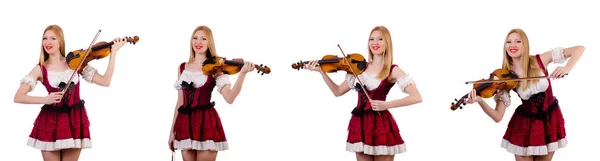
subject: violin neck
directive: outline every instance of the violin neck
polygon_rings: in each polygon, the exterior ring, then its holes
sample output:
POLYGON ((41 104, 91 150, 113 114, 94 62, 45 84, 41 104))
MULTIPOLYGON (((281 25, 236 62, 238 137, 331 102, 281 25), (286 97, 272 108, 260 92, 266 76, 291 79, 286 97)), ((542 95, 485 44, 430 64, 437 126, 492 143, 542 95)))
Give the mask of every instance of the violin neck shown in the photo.
MULTIPOLYGON (((337 59, 332 59, 318 60, 318 62, 316 63, 321 64, 326 64, 333 63, 337 63, 339 62, 339 58, 337 59)), ((310 63, 310 61, 304 61, 301 63, 306 64, 310 63)))
POLYGON ((96 46, 92 47, 92 51, 97 50, 103 49, 104 48, 109 47, 115 43, 111 41, 112 42, 110 42, 96 46))

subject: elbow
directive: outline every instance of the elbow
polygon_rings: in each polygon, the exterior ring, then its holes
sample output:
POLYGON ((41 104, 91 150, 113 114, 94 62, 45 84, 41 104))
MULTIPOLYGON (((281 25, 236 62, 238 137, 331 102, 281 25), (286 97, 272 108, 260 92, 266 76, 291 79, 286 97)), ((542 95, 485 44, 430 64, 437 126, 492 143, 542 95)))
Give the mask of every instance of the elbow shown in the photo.
POLYGON ((234 99, 226 99, 225 101, 227 102, 225 103, 232 104, 234 103, 234 99))
POLYGON ((421 103, 422 101, 422 97, 419 95, 415 97, 415 103, 421 103))
POLYGON ((577 46, 577 48, 580 52, 580 54, 583 54, 584 50, 585 52, 585 47, 581 45, 579 46, 577 46))
POLYGON ((495 123, 500 123, 501 120, 502 122, 502 118, 501 117, 497 117, 495 118, 491 118, 493 119, 495 123))
POLYGON ((340 97, 342 95, 339 93, 335 92, 332 94, 336 97, 340 97))

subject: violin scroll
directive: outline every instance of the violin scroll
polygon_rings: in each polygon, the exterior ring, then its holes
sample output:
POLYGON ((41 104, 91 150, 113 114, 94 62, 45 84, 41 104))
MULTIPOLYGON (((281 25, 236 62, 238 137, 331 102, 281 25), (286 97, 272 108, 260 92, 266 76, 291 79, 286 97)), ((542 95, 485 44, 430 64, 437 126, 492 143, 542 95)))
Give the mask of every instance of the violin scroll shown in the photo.
MULTIPOLYGON (((505 91, 509 91, 517 87, 519 82, 514 79, 518 79, 518 75, 511 71, 506 69, 497 69, 490 73, 489 78, 476 81, 473 86, 477 95, 483 98, 490 98, 497 94, 499 90, 505 91), (479 82, 485 82, 483 83, 477 83, 479 82)), ((466 94, 459 99, 455 99, 456 102, 453 102, 450 107, 453 111, 459 108, 462 109, 462 106, 466 105, 465 100, 469 96, 466 94)))

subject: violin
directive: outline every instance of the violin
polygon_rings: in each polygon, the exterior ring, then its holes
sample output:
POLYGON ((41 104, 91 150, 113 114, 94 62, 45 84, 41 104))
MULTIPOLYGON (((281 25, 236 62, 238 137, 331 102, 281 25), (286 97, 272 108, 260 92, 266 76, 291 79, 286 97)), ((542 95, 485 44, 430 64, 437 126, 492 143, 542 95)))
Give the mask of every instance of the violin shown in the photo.
MULTIPOLYGON (((494 96, 500 90, 509 91, 517 87, 519 82, 515 79, 518 79, 518 75, 511 71, 507 69, 495 69, 490 75, 488 79, 482 79, 477 81, 473 81, 473 88, 476 92, 476 95, 485 98, 490 98, 494 96), (495 80, 496 77, 499 80, 495 80)), ((451 105, 451 110, 455 110, 458 108, 462 109, 462 105, 466 105, 465 100, 468 96, 468 93, 459 99, 455 99, 456 103, 454 101, 451 105)))
MULTIPOLYGON (((215 75, 218 73, 222 73, 226 74, 231 75, 239 73, 241 69, 244 65, 244 60, 241 58, 234 58, 230 60, 227 60, 227 59, 223 57, 213 56, 214 57, 210 57, 203 62, 202 69, 203 73, 207 75, 215 75)), ((268 74, 271 72, 270 68, 265 65, 261 64, 259 65, 255 65, 256 70, 257 68, 257 73, 261 73, 261 75, 268 74)))
MULTIPOLYGON (((483 79, 475 81, 469 81, 465 84, 473 84, 473 89, 475 89, 477 96, 484 98, 490 98, 494 96, 499 90, 505 91, 509 91, 517 87, 519 82, 523 80, 538 79, 546 79, 550 78, 546 76, 519 78, 517 74, 507 69, 495 69, 490 75, 489 79, 483 79), (497 80, 493 78, 498 78, 497 80)), ((462 105, 466 105, 465 100, 468 96, 467 94, 462 97, 459 100, 455 99, 456 103, 453 102, 451 105, 451 110, 455 110, 458 108, 462 109, 462 105)), ((569 74, 565 74, 564 76, 569 74)))
MULTIPOLYGON (((368 65, 367 61, 361 54, 357 53, 352 53, 354 54, 349 54, 344 57, 339 57, 335 55, 326 55, 320 60, 317 61, 322 71, 329 73, 334 73, 341 70, 345 71, 349 73, 354 73, 359 75, 363 73, 366 69, 368 65)), ((310 63, 310 61, 299 61, 299 62, 292 64, 292 68, 299 70, 304 68, 304 65, 310 63)))
MULTIPOLYGON (((111 47, 114 43, 113 41, 109 42, 102 41, 95 44, 91 47, 91 51, 86 56, 87 49, 81 49, 69 52, 66 56, 66 60, 68 64, 69 68, 78 72, 81 72, 87 65, 90 61, 95 60, 101 59, 107 57, 111 52, 111 47)), ((125 37, 126 41, 132 44, 136 44, 140 38, 137 36, 132 37, 125 37)))

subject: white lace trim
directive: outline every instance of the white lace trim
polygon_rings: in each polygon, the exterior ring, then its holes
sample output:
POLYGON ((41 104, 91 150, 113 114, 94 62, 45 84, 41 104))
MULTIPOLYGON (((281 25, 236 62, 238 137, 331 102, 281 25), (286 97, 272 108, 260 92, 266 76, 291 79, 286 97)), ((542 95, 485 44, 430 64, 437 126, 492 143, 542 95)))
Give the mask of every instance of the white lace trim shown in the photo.
POLYGON ((89 82, 90 83, 91 83, 95 74, 97 70, 93 67, 89 65, 87 65, 82 71, 82 73, 81 73, 85 81, 89 82))
MULTIPOLYGON (((380 79, 377 79, 377 74, 372 74, 364 72, 362 74, 358 75, 358 77, 362 83, 366 86, 367 86, 367 90, 372 90, 376 88, 380 85, 381 81, 380 79)), ((359 82, 354 76, 353 74, 347 74, 345 77, 348 83, 347 84, 351 89, 355 89, 355 84, 359 82)))
MULTIPOLYGON (((47 74, 47 75, 49 83, 52 87, 57 88, 60 83, 63 82, 67 83, 68 80, 72 74, 73 74, 74 70, 69 69, 62 72, 49 71, 48 69, 47 74)), ((79 75, 77 75, 73 77, 72 82, 74 82, 76 85, 79 81, 79 75)))
POLYGON ((58 140, 54 142, 49 142, 41 141, 37 139, 33 138, 30 137, 28 140, 27 145, 35 148, 36 149, 48 151, 54 151, 63 149, 78 148, 86 149, 87 148, 91 148, 91 141, 89 138, 81 139, 72 139, 74 138, 58 140))
POLYGON ((544 146, 534 146, 522 147, 511 143, 507 140, 503 139, 501 145, 501 147, 505 149, 509 152, 516 155, 521 156, 543 155, 547 155, 550 152, 556 151, 560 148, 562 148, 566 147, 567 143, 568 143, 566 137, 555 142, 550 143, 544 146))
POLYGON ((26 84, 30 86, 31 87, 29 91, 29 92, 33 91, 35 87, 37 84, 37 80, 32 76, 27 75, 23 77, 20 81, 21 84, 26 84))
POLYGON ((497 102, 501 102, 507 107, 509 107, 511 103, 511 100, 510 91, 506 91, 500 90, 502 91, 497 91, 499 92, 495 95, 494 96, 494 100, 497 102))
MULTIPOLYGON (((524 100, 528 100, 531 96, 538 93, 545 92, 549 85, 548 81, 545 79, 539 79, 539 81, 535 84, 530 84, 527 89, 523 90, 520 86, 520 84, 517 88, 517 91, 522 99, 524 100)), ((543 76, 544 75, 541 71, 539 76, 543 76)))
POLYGON ((188 139, 187 139, 179 141, 175 140, 174 143, 174 148, 177 150, 187 150, 191 149, 196 150, 207 150, 220 151, 224 151, 229 149, 228 144, 229 143, 225 141, 221 142, 215 142, 212 140, 203 141, 199 141, 188 139))
POLYGON ((406 144, 402 144, 391 146, 374 146, 366 145, 361 142, 355 143, 348 143, 347 141, 346 146, 346 150, 350 152, 363 152, 364 154, 371 155, 393 155, 403 153, 407 151, 406 144))
POLYGON ((551 48, 552 53, 552 57, 553 63, 560 64, 560 63, 564 63, 566 60, 565 56, 564 58, 564 53, 563 49, 565 48, 562 47, 551 48))
MULTIPOLYGON (((174 88, 178 90, 182 89, 181 88, 181 84, 183 81, 190 82, 194 82, 194 88, 198 88, 202 86, 206 83, 208 76, 203 74, 203 72, 193 72, 186 70, 184 70, 181 74, 179 80, 177 80, 174 84, 174 88)), ((216 78, 216 86, 218 91, 220 91, 225 85, 230 84, 229 75, 223 74, 216 78)))
POLYGON ((408 74, 405 74, 405 75, 397 79, 397 82, 396 82, 403 93, 407 93, 405 89, 408 85, 415 84, 415 80, 408 74))

